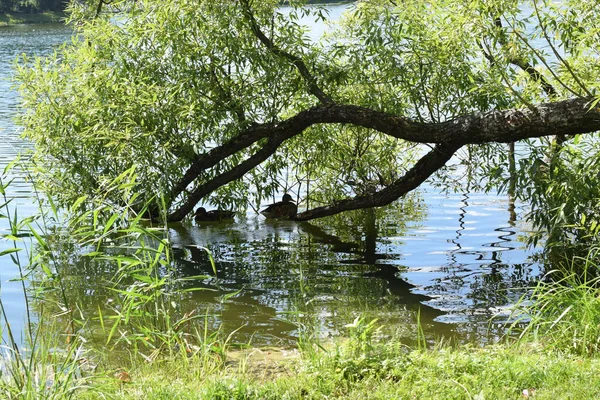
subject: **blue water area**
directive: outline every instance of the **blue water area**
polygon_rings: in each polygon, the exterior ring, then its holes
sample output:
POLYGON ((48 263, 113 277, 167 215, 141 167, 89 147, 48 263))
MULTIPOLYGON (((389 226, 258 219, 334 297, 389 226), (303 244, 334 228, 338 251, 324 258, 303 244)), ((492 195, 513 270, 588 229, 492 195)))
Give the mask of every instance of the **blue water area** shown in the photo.
MULTIPOLYGON (((14 63, 23 53, 31 56, 48 54, 71 38, 73 30, 60 24, 51 24, 47 25, 23 25, 0 27, 0 169, 4 169, 19 153, 26 157, 27 151, 31 149, 31 144, 20 138, 20 130, 14 119, 18 110, 18 92, 15 87, 14 76, 14 63)), ((13 280, 21 277, 19 268, 8 255, 0 258, 0 293, 7 316, 17 340, 22 337, 24 323, 26 318, 25 299, 21 282, 13 280)), ((3 183, 11 182, 7 197, 11 202, 8 207, 11 219, 17 212, 18 218, 34 215, 37 209, 34 193, 23 168, 16 167, 3 178, 3 183)), ((0 240, 0 251, 13 247, 28 248, 27 243, 0 240)), ((6 219, 0 219, 0 235, 11 231, 6 219)), ((28 264, 26 252, 20 252, 19 257, 24 266, 28 264)))

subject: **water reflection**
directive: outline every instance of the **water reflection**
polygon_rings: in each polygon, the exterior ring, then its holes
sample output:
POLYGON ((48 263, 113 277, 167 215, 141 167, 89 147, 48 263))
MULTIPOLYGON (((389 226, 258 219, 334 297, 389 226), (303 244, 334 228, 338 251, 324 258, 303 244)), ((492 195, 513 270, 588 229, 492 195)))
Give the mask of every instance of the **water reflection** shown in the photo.
POLYGON ((502 325, 488 332, 488 320, 500 309, 516 301, 525 286, 537 275, 537 267, 528 263, 515 263, 505 260, 507 254, 522 253, 519 257, 527 257, 516 240, 517 231, 509 227, 497 227, 497 218, 503 215, 497 203, 488 196, 464 194, 459 198, 444 198, 444 203, 457 210, 455 218, 435 216, 448 208, 439 206, 431 209, 433 215, 426 216, 428 201, 411 205, 412 215, 403 204, 383 210, 365 210, 353 216, 340 216, 318 224, 264 220, 257 216, 228 223, 205 223, 198 226, 174 225, 169 236, 176 247, 176 265, 182 275, 211 274, 211 265, 203 248, 208 248, 217 261, 218 279, 207 279, 196 284, 214 291, 195 292, 192 300, 197 307, 218 310, 220 320, 228 330, 240 328, 240 337, 254 335, 254 340, 260 342, 285 341, 298 336, 297 323, 302 323, 302 317, 312 316, 325 334, 337 334, 360 313, 379 318, 389 328, 414 339, 416 317, 419 312, 421 323, 430 336, 441 335, 465 339, 474 336, 461 327, 447 322, 467 322, 474 327, 478 340, 503 333, 502 325), (444 237, 452 231, 454 236, 443 240, 452 249, 434 250, 437 237, 444 237), (218 301, 226 295, 238 291, 237 295, 223 304, 218 301), (490 231, 482 234, 477 224, 490 231))
POLYGON ((239 337, 253 336, 255 343, 285 342, 298 337, 298 324, 317 323, 324 335, 339 333, 343 326, 362 313, 381 318, 387 325, 405 329, 407 338, 414 338, 416 314, 420 310, 422 323, 429 329, 435 325, 436 332, 445 331, 449 334, 448 326, 433 321, 443 312, 422 303, 428 296, 411 292, 414 286, 399 278, 397 266, 379 263, 387 258, 387 254, 377 253, 377 232, 374 212, 370 211, 361 230, 367 233, 361 242, 346 241, 314 224, 264 220, 254 217, 233 224, 209 223, 191 227, 182 225, 172 226, 170 238, 177 248, 175 253, 177 268, 183 275, 212 274, 205 247, 209 249, 217 261, 217 279, 208 279, 197 283, 213 290, 195 292, 192 301, 200 308, 217 308, 226 332, 240 328, 239 337), (225 295, 239 290, 239 294, 222 304, 217 302, 225 295))
MULTIPOLYGON (((345 214, 314 223, 297 223, 289 221, 270 221, 253 215, 231 222, 171 226, 169 234, 174 247, 174 267, 180 277, 207 276, 179 283, 189 289, 204 289, 182 293, 178 301, 181 314, 193 310, 203 315, 208 309, 210 326, 228 332, 238 331, 234 340, 243 342, 252 339, 255 344, 292 344, 304 325, 317 324, 324 335, 337 334, 360 313, 376 317, 390 329, 409 339, 415 339, 417 313, 427 336, 441 335, 479 341, 488 337, 489 318, 512 303, 523 293, 522 289, 539 275, 539 267, 529 262, 519 237, 523 229, 517 217, 522 211, 512 196, 508 198, 467 192, 456 195, 442 195, 432 189, 427 188, 385 209, 345 214), (213 273, 205 248, 209 249, 216 261, 217 278, 213 273)), ((0 165, 10 162, 18 151, 31 145, 20 140, 12 118, 17 104, 17 94, 10 90, 11 64, 18 53, 39 54, 51 51, 52 47, 70 38, 70 30, 59 25, 3 28, 0 32, 0 132, 3 137, 0 165)), ((117 270, 117 264, 90 259, 59 236, 49 238, 62 248, 55 265, 64 271, 66 294, 70 301, 91 312, 107 305, 114 294, 108 287, 117 270)), ((22 322, 24 303, 18 283, 3 284, 2 298, 15 328, 22 322)), ((22 177, 12 184, 20 215, 32 214, 31 189, 22 177)), ((19 274, 7 257, 1 273, 4 281, 19 274)), ((492 337, 503 332, 501 321, 491 331, 492 337)))
POLYGON ((411 281, 421 283, 420 292, 434 296, 427 304, 448 312, 438 321, 451 322, 471 322, 480 325, 514 302, 525 292, 525 288, 540 274, 539 266, 528 261, 518 234, 521 230, 517 226, 514 201, 503 197, 492 199, 490 196, 465 193, 456 196, 438 197, 442 204, 431 208, 432 214, 428 220, 431 225, 418 231, 433 239, 454 224, 454 235, 446 242, 453 248, 432 248, 425 255, 432 258, 447 253, 448 261, 440 265, 410 266, 407 272, 403 274, 411 281))

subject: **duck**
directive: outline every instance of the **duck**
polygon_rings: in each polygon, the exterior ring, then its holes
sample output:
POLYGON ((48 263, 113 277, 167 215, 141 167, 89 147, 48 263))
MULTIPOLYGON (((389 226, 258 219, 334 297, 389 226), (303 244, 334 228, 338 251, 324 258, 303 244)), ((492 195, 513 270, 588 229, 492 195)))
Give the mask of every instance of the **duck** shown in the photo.
POLYGON ((286 193, 282 196, 282 201, 274 203, 270 205, 260 213, 269 218, 292 218, 296 216, 298 208, 290 195, 286 193))
POLYGON ((235 215, 235 212, 227 210, 212 210, 208 211, 203 207, 199 207, 195 212, 194 216, 194 220, 197 222, 218 221, 230 219, 233 219, 235 215))

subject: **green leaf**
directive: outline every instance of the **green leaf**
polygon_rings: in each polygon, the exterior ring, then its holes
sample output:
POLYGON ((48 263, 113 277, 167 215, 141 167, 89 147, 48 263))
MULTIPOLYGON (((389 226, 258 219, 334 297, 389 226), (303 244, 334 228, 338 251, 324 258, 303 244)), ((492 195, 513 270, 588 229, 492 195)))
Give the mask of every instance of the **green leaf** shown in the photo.
POLYGON ((13 253, 18 252, 22 250, 21 248, 9 248, 11 249, 7 249, 0 251, 0 256, 2 256, 13 253))

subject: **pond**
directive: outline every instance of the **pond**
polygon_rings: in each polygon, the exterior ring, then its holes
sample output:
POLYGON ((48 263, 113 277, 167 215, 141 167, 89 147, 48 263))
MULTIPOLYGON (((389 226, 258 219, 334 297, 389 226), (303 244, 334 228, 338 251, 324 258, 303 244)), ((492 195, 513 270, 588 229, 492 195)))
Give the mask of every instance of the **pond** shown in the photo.
MULTIPOLYGON (((289 345, 294 343, 304 326, 317 326, 321 335, 336 335, 359 314, 378 319, 381 324, 407 338, 415 338, 417 319, 428 337, 439 336, 452 337, 460 341, 484 342, 502 335, 507 310, 540 274, 540 266, 531 261, 521 239, 528 229, 519 219, 526 205, 512 203, 507 197, 478 193, 443 194, 433 187, 423 187, 395 205, 374 211, 364 211, 310 223, 267 220, 251 212, 229 223, 175 224, 170 227, 170 239, 174 247, 174 263, 180 277, 213 273, 204 247, 210 250, 217 263, 218 276, 189 282, 190 287, 202 287, 210 290, 190 292, 182 300, 186 308, 209 313, 209 322, 227 332, 237 331, 235 340, 260 345, 289 345), (494 324, 489 324, 490 317, 500 315, 494 324)), ((19 129, 13 121, 19 98, 11 85, 12 63, 19 53, 44 55, 71 38, 71 29, 58 25, 0 27, 0 134, 3 138, 0 168, 22 151, 32 146, 19 138, 19 129)), ((72 296, 83 298, 89 306, 105 305, 108 297, 100 282, 114 271, 109 268, 98 269, 82 261, 69 266, 68 272, 79 287, 73 289, 72 296)), ((20 275, 18 269, 7 256, 0 259, 1 296, 13 328, 19 336, 23 326, 26 307, 20 283, 8 281, 20 275)), ((21 217, 35 212, 32 188, 16 170, 11 195, 21 217)), ((344 6, 334 6, 331 13, 339 15, 344 6)), ((1 220, 3 232, 8 230, 5 220, 1 220)))

